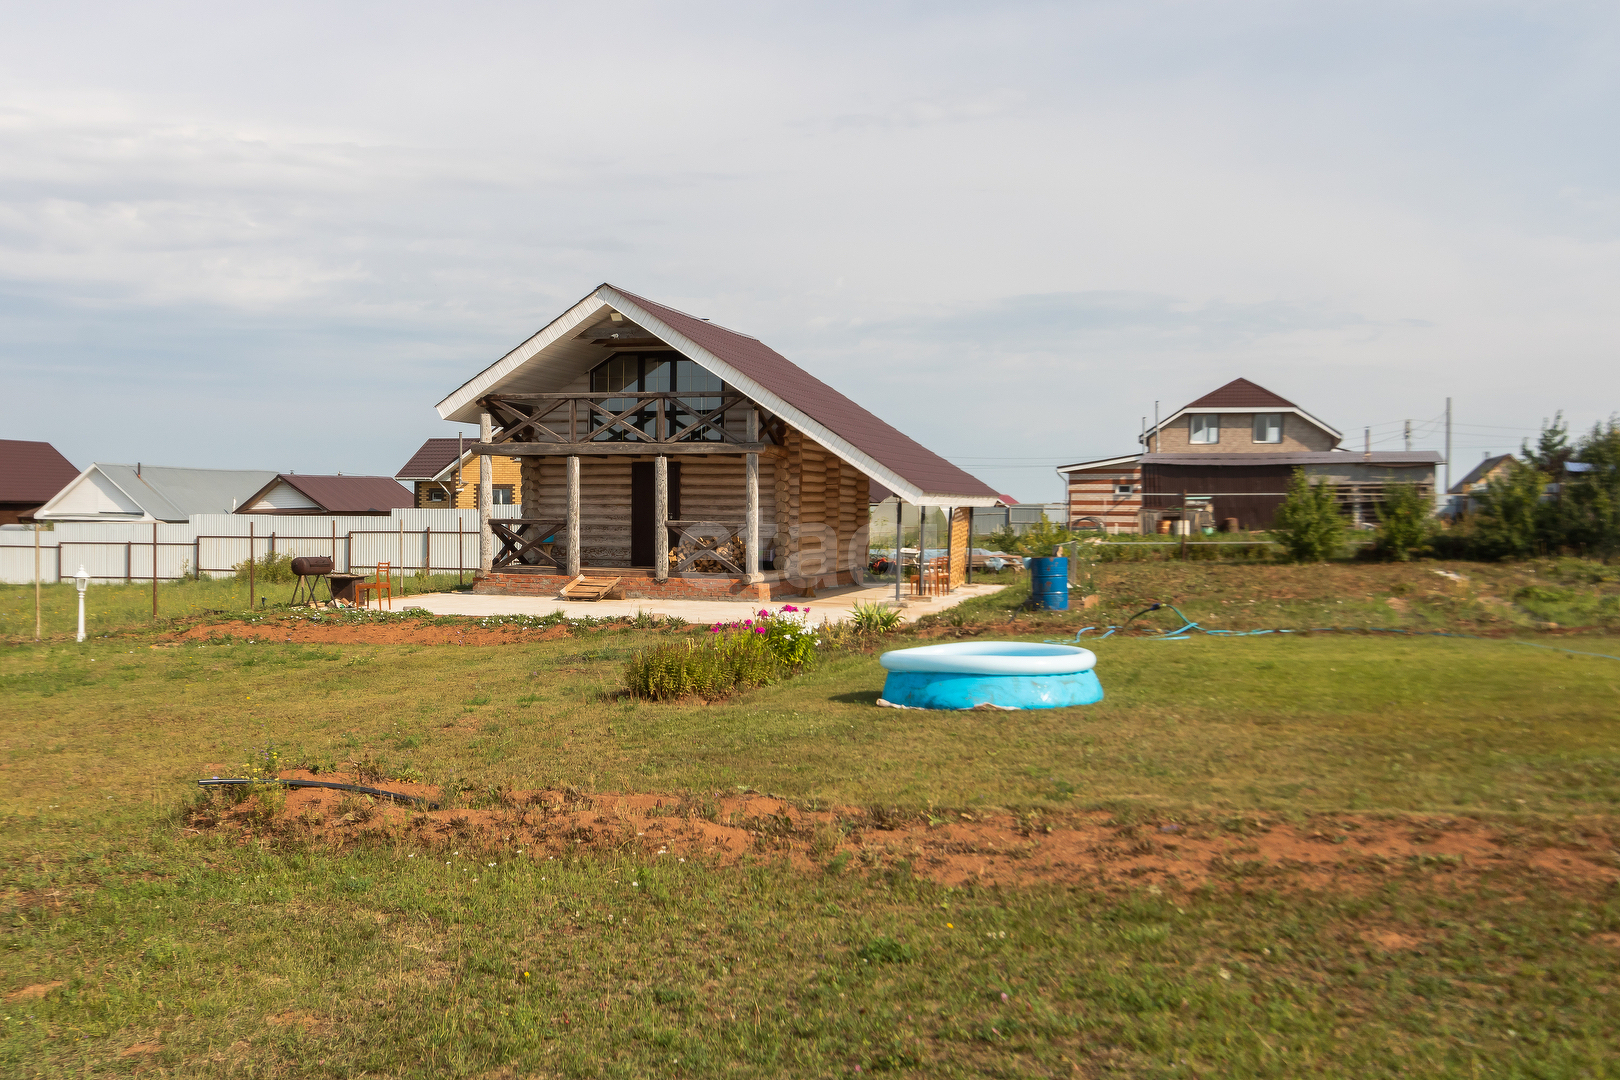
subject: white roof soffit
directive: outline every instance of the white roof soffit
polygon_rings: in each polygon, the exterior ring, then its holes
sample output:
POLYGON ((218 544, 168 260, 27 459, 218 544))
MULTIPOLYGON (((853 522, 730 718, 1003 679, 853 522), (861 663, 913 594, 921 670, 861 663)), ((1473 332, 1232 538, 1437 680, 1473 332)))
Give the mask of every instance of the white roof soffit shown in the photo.
MULTIPOLYGON (((59 503, 65 500, 83 484, 89 482, 92 474, 97 474, 132 503, 141 508, 138 514, 117 514, 123 520, 140 520, 151 516, 142 502, 117 482, 116 478, 101 468, 100 464, 94 462, 35 512, 35 518, 47 518, 54 514, 59 503)), ((91 516, 112 518, 116 514, 103 512, 91 516)))
MULTIPOLYGON (((477 422, 479 418, 476 403, 478 399, 489 393, 500 383, 553 344, 568 337, 572 331, 592 320, 611 306, 600 295, 608 290, 598 288, 563 314, 483 371, 469 380, 438 404, 437 410, 443 419, 464 422, 477 422)), ((476 444, 476 438, 468 441, 476 444)))
POLYGON ((1057 467, 1057 472, 1064 473, 1094 469, 1100 469, 1122 464, 1139 462, 1143 455, 1139 453, 1111 458, 1080 462, 1057 467))
POLYGON ((1155 425, 1149 427, 1138 441, 1144 441, 1184 416, 1191 415, 1220 415, 1270 413, 1289 413, 1297 415, 1309 421, 1341 441, 1345 438, 1342 433, 1300 407, 1229 407, 1202 409, 1183 408, 1155 425))
POLYGON ((478 419, 474 403, 502 379, 570 332, 608 308, 619 312, 762 406, 809 435, 828 450, 875 479, 906 502, 918 506, 955 507, 995 506, 995 496, 970 497, 934 494, 922 490, 737 369, 669 325, 620 292, 604 284, 562 316, 452 394, 437 406, 442 418, 469 421, 478 419))

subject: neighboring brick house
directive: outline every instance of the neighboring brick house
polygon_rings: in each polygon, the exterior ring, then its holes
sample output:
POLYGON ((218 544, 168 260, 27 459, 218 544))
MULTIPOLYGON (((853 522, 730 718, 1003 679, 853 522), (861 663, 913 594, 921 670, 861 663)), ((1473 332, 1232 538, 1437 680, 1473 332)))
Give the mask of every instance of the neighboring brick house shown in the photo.
POLYGON ((1343 434, 1294 403, 1241 377, 1186 405, 1141 434, 1142 453, 1063 465, 1057 470, 1067 484, 1070 527, 1122 532, 1170 531, 1214 526, 1247 530, 1268 528, 1295 468, 1328 478, 1338 485, 1344 510, 1358 523, 1372 520, 1372 509, 1389 483, 1413 482, 1432 496, 1439 455, 1431 451, 1358 454, 1339 449, 1343 434))
POLYGON ((79 471, 47 441, 0 440, 0 525, 34 521, 33 514, 79 476, 79 471))
MULTIPOLYGON (((475 452, 476 440, 461 440, 450 438, 428 438, 394 478, 413 487, 416 508, 442 508, 477 509, 479 482, 479 459, 475 452)), ((521 466, 517 457, 492 455, 492 502, 497 505, 521 503, 521 466)))

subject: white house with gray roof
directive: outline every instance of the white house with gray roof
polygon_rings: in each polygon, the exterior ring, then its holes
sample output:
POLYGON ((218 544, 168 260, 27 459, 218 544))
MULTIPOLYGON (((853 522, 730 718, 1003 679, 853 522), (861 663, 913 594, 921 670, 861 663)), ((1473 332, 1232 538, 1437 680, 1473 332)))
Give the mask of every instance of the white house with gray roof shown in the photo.
POLYGON ((188 522, 193 514, 228 513, 278 477, 276 470, 230 470, 168 467, 106 463, 93 463, 35 513, 36 521, 188 522))

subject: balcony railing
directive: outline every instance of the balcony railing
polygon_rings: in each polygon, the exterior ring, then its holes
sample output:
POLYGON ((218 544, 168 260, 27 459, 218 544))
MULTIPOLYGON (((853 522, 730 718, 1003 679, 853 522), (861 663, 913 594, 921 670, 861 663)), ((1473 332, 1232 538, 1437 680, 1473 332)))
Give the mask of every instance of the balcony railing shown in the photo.
POLYGON ((498 428, 492 436, 492 445, 515 444, 577 447, 586 444, 645 444, 650 447, 697 443, 758 448, 726 427, 726 414, 736 408, 755 408, 752 402, 738 392, 700 393, 659 392, 647 393, 537 394, 498 394, 482 399, 498 428))

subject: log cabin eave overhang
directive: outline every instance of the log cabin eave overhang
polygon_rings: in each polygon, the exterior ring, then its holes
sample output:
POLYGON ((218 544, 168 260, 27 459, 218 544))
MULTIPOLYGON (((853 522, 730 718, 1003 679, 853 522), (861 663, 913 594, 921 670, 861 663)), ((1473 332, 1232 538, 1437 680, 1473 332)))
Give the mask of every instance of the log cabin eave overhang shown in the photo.
MULTIPOLYGON (((970 507, 995 505, 998 497, 980 482, 964 473, 963 491, 933 492, 903 476, 898 470, 862 448, 663 319, 632 295, 604 283, 552 322, 437 404, 442 419, 471 423, 478 422, 484 399, 504 394, 557 393, 608 355, 611 349, 631 345, 597 340, 584 332, 613 312, 723 380, 728 390, 736 392, 770 416, 802 432, 830 452, 913 505, 970 507)), ((695 444, 702 449, 682 452, 738 453, 741 445, 717 442, 695 444)), ((511 442, 496 453, 521 453, 511 442)), ((651 446, 639 452, 656 454, 662 452, 651 446)), ((935 459, 919 446, 914 448, 935 459)))

